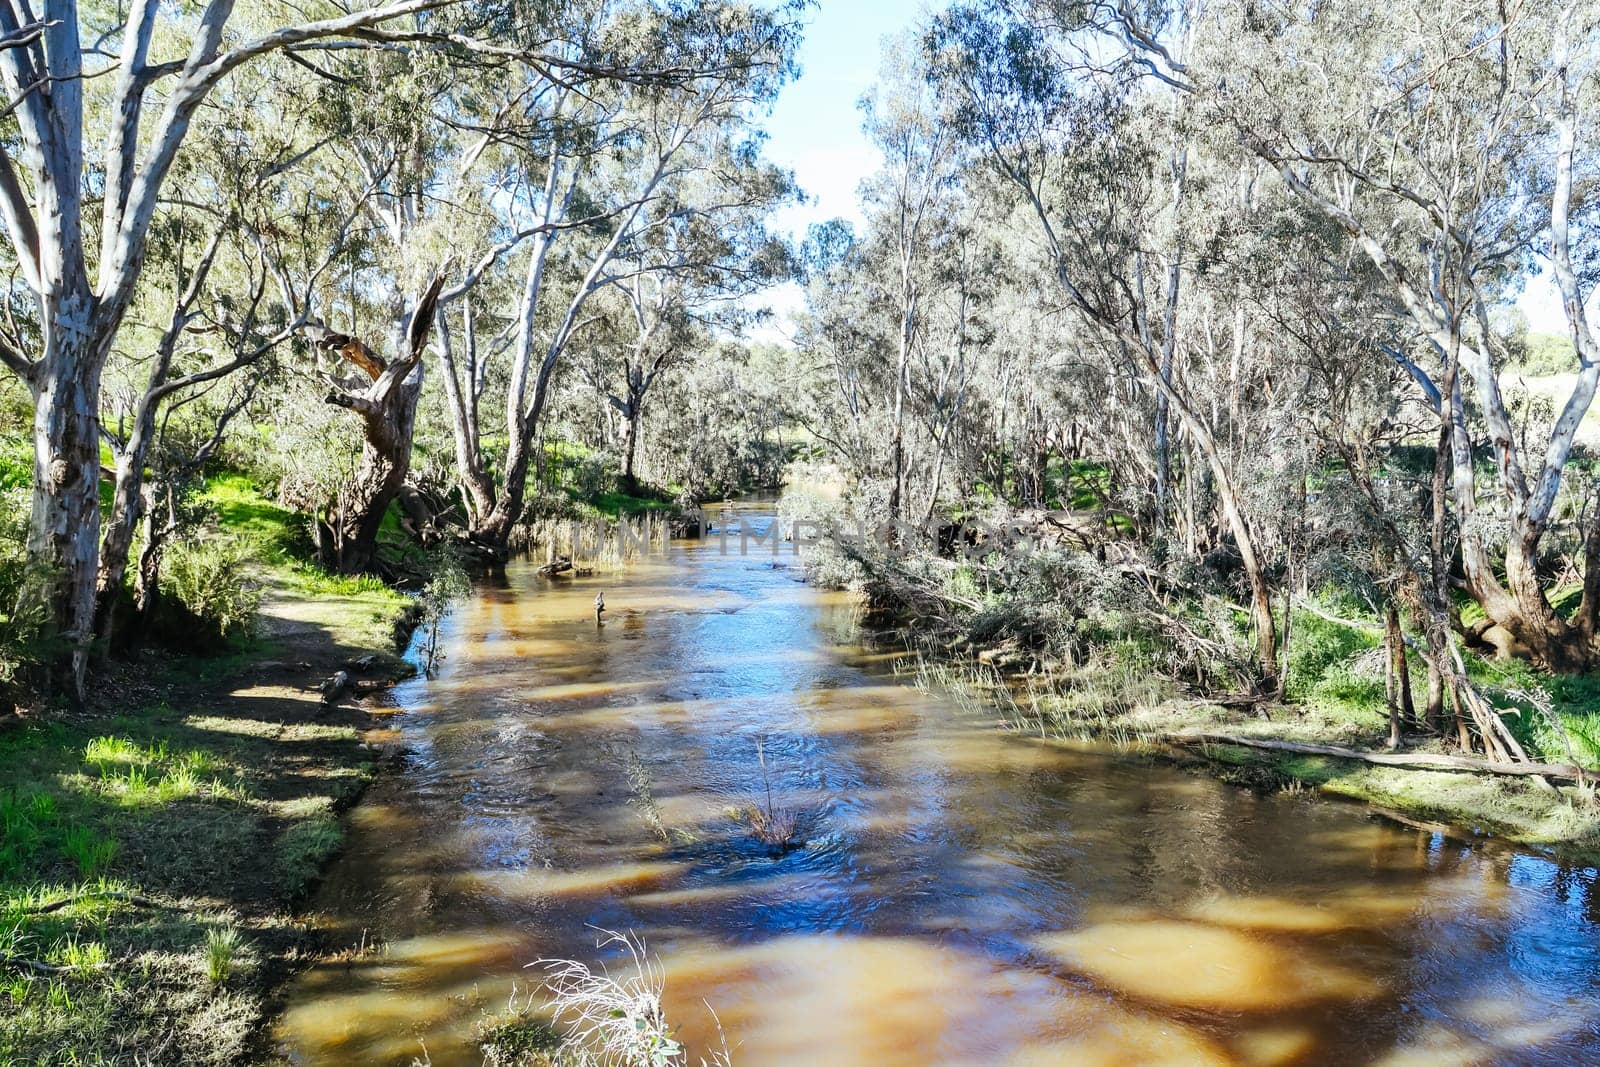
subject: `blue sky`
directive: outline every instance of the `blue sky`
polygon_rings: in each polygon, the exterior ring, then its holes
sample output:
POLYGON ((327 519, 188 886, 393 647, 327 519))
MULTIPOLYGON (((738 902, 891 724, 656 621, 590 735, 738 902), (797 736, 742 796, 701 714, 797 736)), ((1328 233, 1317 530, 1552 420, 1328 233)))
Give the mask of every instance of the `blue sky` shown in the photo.
MULTIPOLYGON (((925 8, 924 0, 823 0, 808 15, 808 25, 800 51, 801 76, 784 88, 766 125, 769 135, 767 155, 774 162, 792 171, 809 202, 781 212, 775 227, 801 238, 810 224, 842 216, 858 225, 862 221, 856 189, 879 165, 880 157, 863 133, 857 101, 878 79, 883 39, 908 31, 925 8)), ((763 302, 773 307, 777 318, 770 328, 756 331, 759 340, 783 342, 791 336, 787 314, 804 306, 799 287, 790 283, 769 294, 763 302)))
POLYGON ((783 89, 767 126, 770 136, 768 155, 775 162, 794 171, 801 187, 815 202, 784 214, 779 224, 802 233, 808 223, 839 217, 860 221, 855 189, 878 165, 879 157, 862 132, 857 100, 877 81, 884 38, 899 35, 912 27, 925 7, 922 0, 823 0, 811 13, 800 52, 801 76, 783 89))
MULTIPOLYGON (((810 224, 838 217, 861 223, 856 189, 878 166, 879 156, 862 132, 857 100, 877 81, 884 39, 906 32, 929 6, 924 0, 822 0, 812 12, 800 51, 801 76, 784 88, 766 125, 769 135, 767 154, 772 161, 793 171, 809 202, 781 213, 776 227, 801 238, 810 224)), ((1566 326, 1557 292, 1546 274, 1530 279, 1518 303, 1535 331, 1566 333, 1566 326)), ((760 339, 779 341, 790 336, 787 314, 803 305, 798 286, 788 285, 769 295, 768 302, 778 315, 772 329, 759 331, 760 339)))

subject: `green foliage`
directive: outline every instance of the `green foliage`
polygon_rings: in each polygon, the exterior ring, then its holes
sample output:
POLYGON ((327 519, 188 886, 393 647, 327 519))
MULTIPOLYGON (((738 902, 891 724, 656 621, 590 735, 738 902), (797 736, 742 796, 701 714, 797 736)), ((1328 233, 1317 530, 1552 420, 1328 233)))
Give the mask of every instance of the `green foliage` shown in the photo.
POLYGON ((1527 375, 1536 376, 1577 373, 1578 361, 1571 338, 1566 336, 1546 333, 1529 333, 1527 337, 1524 351, 1518 354, 1522 357, 1511 364, 1512 369, 1527 375))
MULTIPOLYGON (((37 576, 31 576, 26 555, 27 522, 30 492, 25 485, 6 485, 0 488, 0 712, 6 701, 26 702, 31 700, 31 691, 50 657, 52 643, 47 632, 47 610, 42 598, 29 591, 43 585, 37 576)), ((0 465, 0 483, 7 478, 6 470, 0 465)))
POLYGON ((245 907, 277 946, 290 946, 298 935, 274 879, 262 875, 261 858, 284 828, 301 886, 318 856, 326 856, 334 802, 364 780, 363 751, 353 731, 321 724, 257 718, 262 708, 216 701, 189 715, 170 706, 134 709, 124 718, 25 724, 0 731, 0 928, 0 957, 20 957, 69 970, 46 978, 0 961, 0 1063, 122 1063, 128 1048, 171 1047, 170 1062, 223 1065, 241 1061, 260 1020, 260 984, 249 980, 254 962, 251 943, 236 930, 235 908, 245 907), (154 900, 155 907, 117 899, 120 893, 154 900))
POLYGON ((309 560, 312 549, 306 518, 269 500, 250 477, 240 472, 225 471, 209 475, 200 496, 201 502, 214 514, 219 525, 228 535, 246 544, 251 557, 262 562, 283 563, 309 560))
POLYGON ((106 736, 93 739, 85 747, 85 763, 94 768, 107 794, 130 806, 161 804, 174 800, 207 794, 221 797, 230 795, 229 789, 216 777, 220 767, 208 753, 198 750, 170 751, 165 740, 144 747, 123 738, 106 736))
POLYGON ((294 574, 294 583, 299 590, 312 596, 355 597, 375 594, 389 596, 395 595, 393 588, 380 578, 370 575, 332 575, 310 566, 297 569, 294 574))
POLYGON ((1374 716, 1386 716, 1385 685, 1381 671, 1363 670, 1356 664, 1348 661, 1330 663, 1307 689, 1304 698, 1306 702, 1331 710, 1368 714, 1374 716))
POLYGON ((44 792, 12 792, 0 792, 0 879, 12 877, 29 868, 37 859, 45 842, 47 832, 55 828, 57 823, 54 797, 44 792))
POLYGON ((20 432, 0 432, 0 492, 32 488, 32 445, 28 437, 20 432))
POLYGON ((419 598, 422 625, 426 627, 424 649, 425 661, 424 672, 431 674, 437 661, 440 625, 455 603, 471 594, 470 578, 458 554, 446 543, 433 548, 424 555, 426 579, 419 598))
MULTIPOLYGON (((1309 612, 1296 610, 1293 620, 1286 696, 1295 701, 1326 699, 1346 702, 1370 692, 1370 679, 1359 679, 1350 673, 1350 661, 1379 645, 1379 638, 1373 631, 1334 623, 1309 612)), ((1377 696, 1382 701, 1383 693, 1381 677, 1377 684, 1377 696)))
POLYGON ((239 541, 218 539, 206 541, 179 541, 167 548, 163 563, 161 589, 163 596, 179 604, 187 615, 204 624, 213 644, 250 636, 254 631, 260 600, 259 588, 251 572, 252 557, 247 546, 239 541))
POLYGON ((602 515, 609 518, 632 517, 651 512, 676 510, 676 501, 663 492, 646 495, 632 495, 619 490, 601 493, 584 501, 592 506, 602 515))
POLYGON ((547 1020, 526 1011, 516 1011, 486 1021, 478 1030, 478 1042, 485 1067, 534 1067, 568 1062, 568 1058, 560 1056, 563 1040, 547 1020))

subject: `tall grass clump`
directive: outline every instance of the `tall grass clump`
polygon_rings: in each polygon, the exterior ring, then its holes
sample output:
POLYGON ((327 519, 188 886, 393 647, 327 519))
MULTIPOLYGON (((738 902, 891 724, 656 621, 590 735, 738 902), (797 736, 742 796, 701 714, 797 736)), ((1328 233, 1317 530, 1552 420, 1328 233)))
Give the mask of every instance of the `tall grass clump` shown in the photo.
POLYGON ((68 828, 62 838, 62 851, 77 867, 80 877, 86 880, 94 879, 106 871, 119 851, 119 844, 115 839, 104 836, 86 826, 77 825, 68 828))
POLYGON ((205 952, 207 975, 212 985, 219 985, 225 982, 233 972, 242 946, 242 938, 237 927, 212 928, 207 933, 205 952))
POLYGON ((40 688, 41 671, 50 658, 46 598, 29 594, 28 589, 39 587, 40 576, 30 574, 26 556, 27 518, 29 514, 29 493, 25 485, 0 485, 0 715, 7 713, 11 706, 31 704, 40 688))
MULTIPOLYGON (((566 1044, 597 1056, 602 1063, 636 1067, 688 1067, 687 1051, 673 1033, 661 1004, 666 980, 660 964, 649 956, 642 939, 611 931, 600 931, 599 950, 620 946, 629 967, 621 976, 614 975, 602 964, 598 970, 575 960, 543 959, 533 964, 543 969, 548 1008, 566 1044)), ((700 1059, 701 1067, 732 1064, 725 1040, 710 1062, 700 1059)))

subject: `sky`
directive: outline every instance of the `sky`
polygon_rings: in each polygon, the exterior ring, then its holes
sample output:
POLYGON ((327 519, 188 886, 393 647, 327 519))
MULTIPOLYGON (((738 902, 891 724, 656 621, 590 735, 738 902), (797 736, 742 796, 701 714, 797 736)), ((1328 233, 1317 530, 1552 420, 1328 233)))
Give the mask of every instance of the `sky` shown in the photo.
MULTIPOLYGON (((928 4, 923 0, 822 0, 811 13, 799 56, 801 75, 783 89, 765 126, 769 135, 766 154, 774 163, 792 170, 808 202, 782 211, 774 221, 775 228, 802 239, 810 224, 841 217, 859 226, 863 221, 856 189, 878 166, 881 157, 863 134, 857 100, 877 82, 884 39, 904 33, 916 23, 928 4)), ((1529 280, 1517 302, 1534 332, 1567 333, 1558 291, 1546 273, 1529 280)), ((764 302, 774 308, 775 321, 755 335, 758 340, 783 343, 793 334, 787 316, 804 305, 799 287, 791 283, 770 294, 764 302)))
MULTIPOLYGON (((809 22, 799 53, 801 76, 783 89, 766 126, 769 136, 766 155, 775 163, 792 171, 808 202, 785 210, 775 220, 775 227, 801 239, 810 224, 841 217, 859 226, 862 220, 856 189, 878 167, 881 158, 862 132, 857 100, 877 82, 884 39, 904 33, 916 22, 925 5, 923 0, 823 0, 809 14, 809 22)), ((792 333, 785 316, 803 304, 799 287, 790 283, 767 298, 777 315, 771 328, 756 334, 759 340, 783 341, 792 333)))

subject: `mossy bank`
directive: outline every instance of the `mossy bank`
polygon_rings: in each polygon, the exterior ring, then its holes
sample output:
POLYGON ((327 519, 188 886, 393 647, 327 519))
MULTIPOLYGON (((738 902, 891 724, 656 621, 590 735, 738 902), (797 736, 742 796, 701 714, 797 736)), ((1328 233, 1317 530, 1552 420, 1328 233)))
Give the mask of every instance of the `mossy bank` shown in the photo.
MULTIPOLYGON (((1253 741, 1310 743, 1374 752, 1383 750, 1388 721, 1383 705, 1341 704, 1261 705, 1244 710, 1181 695, 1171 681, 1147 677, 1137 684, 1113 676, 1102 680, 1093 691, 1039 678, 944 663, 918 669, 925 683, 969 689, 968 705, 1000 706, 1008 725, 1045 743, 1115 745, 1132 755, 1176 763, 1254 789, 1311 793, 1367 803, 1386 815, 1410 822, 1424 822, 1440 832, 1466 840, 1489 836, 1585 864, 1600 864, 1600 805, 1592 788, 1539 782, 1530 778, 1382 766, 1355 760, 1272 750, 1249 745, 1182 740, 1185 734, 1218 732, 1253 741)), ((1446 752, 1438 738, 1408 737, 1407 753, 1446 752)))

